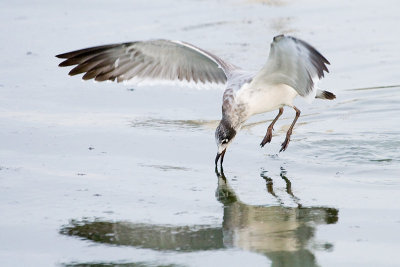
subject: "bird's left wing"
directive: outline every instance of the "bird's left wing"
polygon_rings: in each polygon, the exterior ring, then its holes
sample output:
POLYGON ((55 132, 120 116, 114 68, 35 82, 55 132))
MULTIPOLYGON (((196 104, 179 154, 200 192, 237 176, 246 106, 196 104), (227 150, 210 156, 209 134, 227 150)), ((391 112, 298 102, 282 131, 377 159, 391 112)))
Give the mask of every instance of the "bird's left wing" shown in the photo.
POLYGON ((330 64, 328 60, 323 56, 313 47, 304 41, 290 36, 278 35, 273 39, 268 60, 266 64, 256 75, 253 80, 254 83, 263 84, 285 84, 290 86, 297 91, 300 96, 314 98, 316 94, 316 82, 324 76, 324 71, 329 72, 326 64, 330 64))
POLYGON ((93 79, 97 81, 104 81, 108 80, 120 82, 126 81, 136 83, 146 82, 155 83, 168 81, 192 83, 196 86, 200 85, 215 84, 224 84, 234 69, 238 68, 233 65, 206 51, 185 42, 164 40, 139 41, 107 45, 88 48, 57 55, 57 57, 67 59, 58 65, 62 67, 76 65, 68 74, 73 75, 84 73, 82 78, 85 80, 93 79))

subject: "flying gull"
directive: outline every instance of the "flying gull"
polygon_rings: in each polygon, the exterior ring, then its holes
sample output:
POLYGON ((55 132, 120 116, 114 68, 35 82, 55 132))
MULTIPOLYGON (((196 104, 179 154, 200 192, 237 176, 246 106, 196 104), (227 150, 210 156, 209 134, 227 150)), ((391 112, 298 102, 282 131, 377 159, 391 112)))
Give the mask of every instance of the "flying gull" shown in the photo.
POLYGON ((324 71, 328 72, 326 64, 331 64, 318 51, 306 42, 291 36, 279 35, 273 38, 268 59, 265 65, 257 72, 246 71, 200 48, 185 42, 164 40, 139 41, 99 46, 78 50, 58 55, 56 57, 66 59, 58 65, 61 67, 77 65, 69 72, 69 76, 84 73, 82 78, 86 80, 128 82, 139 83, 146 82, 159 83, 170 81, 193 84, 200 87, 210 84, 224 84, 226 88, 223 95, 222 108, 222 118, 215 132, 215 137, 218 148, 215 164, 222 164, 226 150, 246 120, 254 115, 279 109, 278 114, 268 127, 266 134, 261 143, 261 147, 270 142, 272 138, 273 126, 282 114, 285 106, 291 107, 296 111, 296 115, 286 134, 285 140, 282 144, 280 152, 287 149, 294 126, 300 114, 300 110, 293 105, 293 101, 296 96, 312 99, 316 98, 332 100, 336 97, 333 93, 318 89, 316 84, 324 75, 324 71))

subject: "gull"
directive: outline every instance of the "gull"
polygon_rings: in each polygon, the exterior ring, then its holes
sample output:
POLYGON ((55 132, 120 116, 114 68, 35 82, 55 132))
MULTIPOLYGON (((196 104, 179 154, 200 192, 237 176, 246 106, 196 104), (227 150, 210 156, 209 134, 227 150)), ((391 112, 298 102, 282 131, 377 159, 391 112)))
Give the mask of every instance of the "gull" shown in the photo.
POLYGON ((324 77, 324 71, 329 72, 326 65, 331 63, 312 46, 304 41, 291 36, 278 35, 273 38, 266 64, 258 71, 248 71, 234 65, 207 51, 186 42, 160 39, 145 41, 138 41, 91 47, 57 55, 56 57, 66 59, 58 65, 61 67, 77 65, 69 72, 70 76, 84 73, 82 80, 127 82, 138 84, 149 82, 154 85, 170 81, 202 87, 211 84, 223 84, 225 88, 222 101, 222 118, 215 132, 215 138, 217 145, 217 154, 215 160, 216 167, 220 158, 221 168, 225 153, 244 123, 253 115, 278 110, 278 114, 270 124, 260 146, 262 147, 271 141, 273 128, 276 122, 282 114, 285 106, 293 108, 296 113, 295 117, 286 134, 286 138, 281 146, 280 153, 287 149, 294 126, 301 113, 299 109, 293 105, 293 100, 298 96, 311 100, 315 98, 331 100, 337 98, 334 94, 328 91, 318 89, 317 82, 324 77))

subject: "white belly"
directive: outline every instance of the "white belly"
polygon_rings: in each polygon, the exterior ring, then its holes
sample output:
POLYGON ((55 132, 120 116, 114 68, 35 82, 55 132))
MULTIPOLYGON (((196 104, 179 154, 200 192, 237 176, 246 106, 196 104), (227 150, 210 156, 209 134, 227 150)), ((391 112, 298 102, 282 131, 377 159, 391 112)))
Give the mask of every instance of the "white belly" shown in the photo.
POLYGON ((268 112, 279 108, 286 105, 289 106, 293 106, 293 100, 298 94, 293 88, 287 85, 283 84, 277 85, 268 85, 262 88, 250 88, 249 85, 246 85, 237 92, 236 98, 238 103, 247 104, 247 117, 249 117, 256 114, 268 112))

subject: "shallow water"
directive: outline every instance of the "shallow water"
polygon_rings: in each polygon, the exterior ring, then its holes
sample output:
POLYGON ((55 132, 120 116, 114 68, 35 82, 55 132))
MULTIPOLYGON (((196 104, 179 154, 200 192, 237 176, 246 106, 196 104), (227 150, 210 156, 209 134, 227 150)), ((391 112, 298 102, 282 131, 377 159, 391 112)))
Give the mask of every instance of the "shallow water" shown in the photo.
POLYGON ((400 66, 399 36, 393 33, 399 26, 397 1, 354 1, 346 4, 332 1, 125 1, 70 2, 65 3, 43 0, 36 3, 8 1, 0 2, 0 32, 8 39, 0 45, 3 60, 0 64, 0 188, 0 266, 363 266, 398 266, 400 222, 400 126, 400 82, 397 70, 400 66), (219 120, 222 91, 167 87, 125 87, 121 84, 84 82, 67 76, 67 68, 59 69, 54 54, 97 44, 155 38, 179 39, 193 43, 241 66, 257 70, 268 56, 268 45, 273 36, 282 32, 299 36, 316 46, 331 61, 330 72, 320 85, 338 95, 335 101, 316 100, 310 105, 300 100, 295 104, 303 111, 286 152, 277 153, 295 113, 287 107, 276 125, 272 142, 261 149, 259 145, 276 111, 252 118, 238 135, 224 159, 224 172, 214 170, 215 145, 213 132, 219 120))

